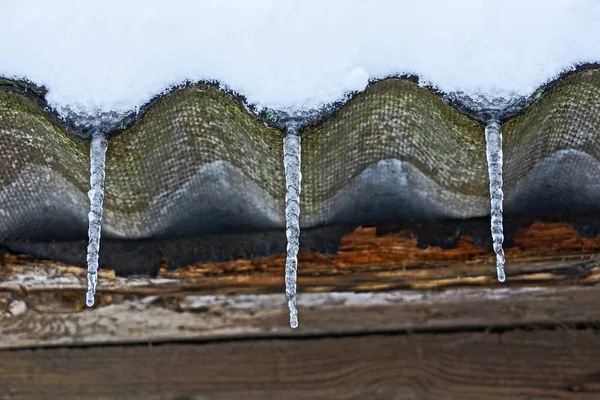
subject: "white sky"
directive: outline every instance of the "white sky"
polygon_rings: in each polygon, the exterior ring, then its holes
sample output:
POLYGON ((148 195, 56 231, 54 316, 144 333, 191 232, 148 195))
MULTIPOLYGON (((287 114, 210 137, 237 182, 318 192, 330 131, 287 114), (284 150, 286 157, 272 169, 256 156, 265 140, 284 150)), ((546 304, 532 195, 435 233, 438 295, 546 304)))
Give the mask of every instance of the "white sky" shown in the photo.
POLYGON ((526 95, 573 63, 600 61, 600 1, 594 0, 305 0, 84 0, 0 0, 0 76, 25 78, 49 88, 48 101, 60 110, 68 107, 84 113, 114 110, 124 112, 142 104, 171 85, 187 80, 217 79, 261 107, 299 110, 323 105, 341 98, 346 92, 363 89, 370 79, 398 73, 415 73, 446 92, 461 91, 492 97, 500 95, 526 95))

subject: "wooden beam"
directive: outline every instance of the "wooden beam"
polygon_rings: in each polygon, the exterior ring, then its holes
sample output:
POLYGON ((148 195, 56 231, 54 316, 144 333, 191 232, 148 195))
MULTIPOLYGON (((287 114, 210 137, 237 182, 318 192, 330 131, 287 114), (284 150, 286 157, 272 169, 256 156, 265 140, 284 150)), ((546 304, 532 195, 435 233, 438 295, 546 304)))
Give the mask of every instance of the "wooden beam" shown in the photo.
POLYGON ((442 291, 402 291, 375 293, 310 293, 300 296, 300 328, 293 330, 289 328, 284 295, 166 296, 138 296, 106 295, 99 306, 92 309, 72 306, 82 303, 78 292, 53 293, 2 298, 5 310, 0 322, 0 348, 33 347, 37 346, 116 343, 155 342, 196 339, 302 336, 333 334, 377 333, 384 331, 504 327, 513 325, 583 323, 600 320, 600 286, 584 287, 465 289, 450 289, 442 291))
POLYGON ((600 335, 590 330, 535 330, 498 333, 471 333, 400 335, 376 335, 352 337, 272 340, 250 340, 184 344, 97 347, 85 348, 28 349, 5 351, 0 354, 0 400, 68 399, 91 398, 97 399, 201 400, 257 399, 326 400, 455 399, 523 400, 542 399, 591 400, 600 398, 600 335))
POLYGON ((303 253, 300 258, 299 285, 300 330, 289 330, 283 293, 283 255, 223 262, 204 262, 173 271, 162 268, 157 277, 117 276, 114 270, 101 270, 97 303, 92 309, 84 307, 85 269, 19 255, 6 254, 0 270, 0 348, 36 346, 159 341, 257 336, 261 337, 359 333, 384 331, 489 327, 531 324, 583 323, 600 320, 600 285, 600 237, 582 238, 570 225, 559 223, 536 223, 514 237, 515 246, 507 250, 508 279, 504 285, 497 282, 493 266, 494 254, 486 248, 475 246, 469 237, 460 236, 456 248, 420 247, 415 236, 403 231, 380 234, 373 228, 361 228, 343 237, 337 254, 303 253))
MULTIPOLYGON (((299 291, 317 292, 340 291, 375 291, 401 289, 440 289, 450 287, 499 287, 495 277, 494 254, 488 247, 475 246, 470 236, 460 236, 454 248, 431 247, 421 248, 412 232, 402 231, 381 235, 373 228, 359 228, 342 238, 338 251, 331 255, 305 251, 299 255, 299 291)), ((600 276, 600 235, 592 238, 581 237, 571 225, 564 223, 535 223, 528 228, 519 232, 515 237, 513 247, 506 250, 508 284, 529 286, 534 282, 542 285, 571 284, 584 285, 597 283, 600 276)), ((268 257, 242 258, 227 262, 202 262, 172 271, 163 266, 155 278, 121 278, 111 269, 101 271, 99 291, 105 293, 149 294, 164 295, 188 292, 196 294, 280 293, 283 287, 284 253, 268 257)), ((0 272, 0 291, 22 291, 33 292, 70 289, 79 290, 85 288, 85 273, 83 269, 55 262, 37 260, 31 257, 6 254, 0 272)))

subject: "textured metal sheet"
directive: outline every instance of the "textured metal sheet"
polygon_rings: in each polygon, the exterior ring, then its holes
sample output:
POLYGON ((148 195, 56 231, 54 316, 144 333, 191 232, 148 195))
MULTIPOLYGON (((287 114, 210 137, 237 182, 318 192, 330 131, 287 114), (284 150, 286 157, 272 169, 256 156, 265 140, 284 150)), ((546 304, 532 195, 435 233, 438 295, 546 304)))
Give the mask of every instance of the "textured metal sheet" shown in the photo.
MULTIPOLYGON (((230 95, 209 84, 197 84, 177 89, 152 103, 133 125, 109 137, 103 236, 129 239, 188 236, 215 232, 283 229, 285 185, 282 148, 283 133, 261 122, 230 95)), ((334 224, 359 224, 415 218, 468 218, 489 215, 488 183, 483 123, 456 110, 438 95, 408 80, 391 78, 376 83, 355 96, 324 122, 302 129, 302 181, 301 222, 304 227, 334 224)), ((503 122, 505 211, 510 214, 573 210, 580 211, 600 209, 600 69, 586 69, 570 74, 545 90, 522 113, 503 122)), ((62 240, 86 238, 89 180, 89 143, 56 122, 38 103, 14 91, 0 91, 0 239, 62 240)))

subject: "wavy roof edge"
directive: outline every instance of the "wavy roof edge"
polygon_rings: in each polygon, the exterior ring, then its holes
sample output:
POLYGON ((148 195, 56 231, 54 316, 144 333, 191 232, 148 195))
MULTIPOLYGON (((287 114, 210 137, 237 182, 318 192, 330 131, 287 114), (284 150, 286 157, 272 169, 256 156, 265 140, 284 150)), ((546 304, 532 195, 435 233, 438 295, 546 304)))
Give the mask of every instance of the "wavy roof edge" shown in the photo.
POLYGON ((579 63, 558 73, 554 78, 540 86, 528 96, 514 99, 501 108, 489 107, 490 103, 482 104, 460 92, 450 93, 443 92, 436 87, 422 82, 417 74, 393 74, 371 80, 363 90, 346 93, 342 99, 325 105, 321 108, 295 111, 268 109, 259 109, 253 104, 248 102, 246 97, 232 89, 225 83, 214 80, 186 81, 166 88, 136 109, 123 114, 114 111, 100 112, 93 116, 74 113, 63 113, 50 105, 46 99, 48 89, 29 80, 13 79, 0 77, 0 92, 16 93, 24 96, 32 101, 59 125, 72 133, 88 139, 93 131, 100 130, 110 135, 127 129, 144 116, 150 107, 160 100, 183 88, 201 84, 212 86, 225 93, 236 101, 252 116, 261 122, 278 129, 283 130, 291 125, 298 129, 301 129, 323 123, 359 94, 366 92, 371 87, 380 82, 391 79, 400 79, 410 81, 438 96, 446 103, 470 118, 482 122, 496 119, 502 122, 521 114, 534 102, 558 84, 570 77, 589 70, 600 70, 600 60, 599 62, 579 63))

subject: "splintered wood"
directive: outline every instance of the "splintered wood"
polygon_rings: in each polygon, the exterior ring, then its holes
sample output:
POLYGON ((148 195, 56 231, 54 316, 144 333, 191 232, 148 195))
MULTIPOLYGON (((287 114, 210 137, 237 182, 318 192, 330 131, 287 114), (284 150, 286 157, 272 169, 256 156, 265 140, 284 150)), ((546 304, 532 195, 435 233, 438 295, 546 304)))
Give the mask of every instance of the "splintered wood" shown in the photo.
POLYGON ((495 276, 493 266, 495 255, 491 249, 475 246, 471 237, 460 236, 456 248, 444 249, 437 247, 420 248, 414 235, 404 231, 377 236, 375 228, 360 228, 343 237, 337 254, 300 253, 298 306, 303 310, 303 324, 294 333, 289 329, 281 269, 285 259, 285 254, 262 258, 242 259, 224 263, 201 263, 173 271, 162 268, 156 277, 119 277, 111 270, 100 270, 101 286, 95 308, 85 309, 86 271, 82 268, 7 253, 0 269, 0 347, 10 347, 60 344, 153 341, 199 338, 319 334, 461 327, 506 326, 511 324, 584 322, 600 320, 600 308, 596 307, 600 294, 597 284, 600 278, 600 238, 583 238, 567 223, 535 223, 514 237, 514 246, 505 250, 510 262, 507 282, 500 285, 495 276))

